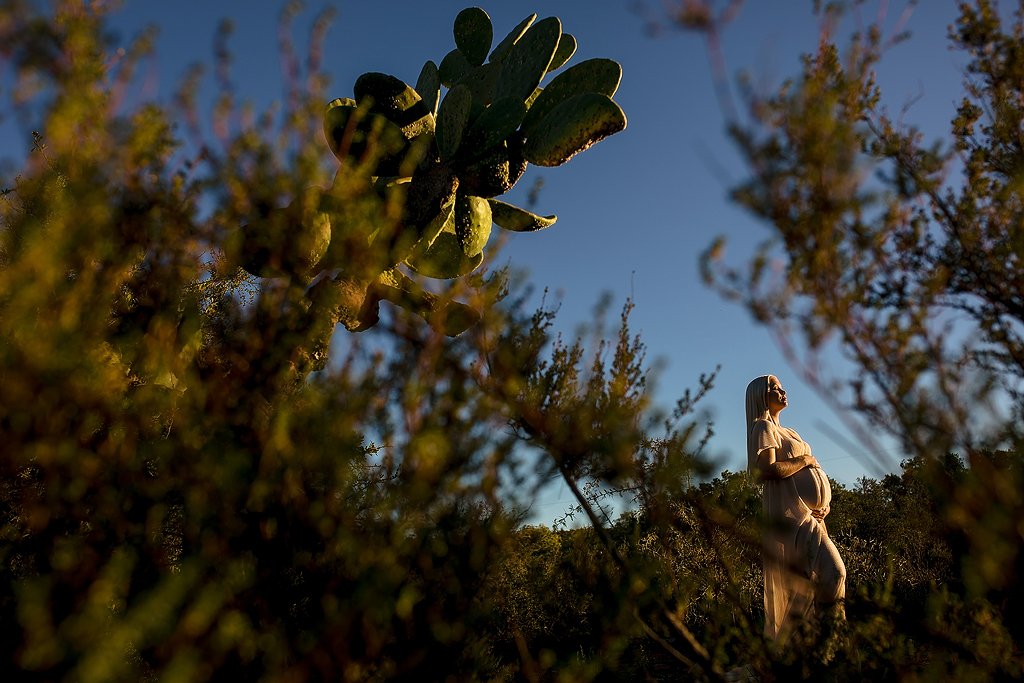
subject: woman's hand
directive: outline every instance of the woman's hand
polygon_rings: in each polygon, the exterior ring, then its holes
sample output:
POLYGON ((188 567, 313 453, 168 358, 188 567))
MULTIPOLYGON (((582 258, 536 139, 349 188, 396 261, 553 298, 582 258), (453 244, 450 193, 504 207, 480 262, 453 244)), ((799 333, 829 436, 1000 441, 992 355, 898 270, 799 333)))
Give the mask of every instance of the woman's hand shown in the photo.
POLYGON ((814 456, 809 454, 798 456, 783 460, 776 460, 776 448, 766 448, 759 453, 758 466, 762 480, 778 480, 790 477, 808 467, 821 468, 814 456))
POLYGON ((823 522, 825 518, 830 512, 830 506, 826 506, 818 510, 812 509, 811 512, 811 516, 820 522, 823 522))

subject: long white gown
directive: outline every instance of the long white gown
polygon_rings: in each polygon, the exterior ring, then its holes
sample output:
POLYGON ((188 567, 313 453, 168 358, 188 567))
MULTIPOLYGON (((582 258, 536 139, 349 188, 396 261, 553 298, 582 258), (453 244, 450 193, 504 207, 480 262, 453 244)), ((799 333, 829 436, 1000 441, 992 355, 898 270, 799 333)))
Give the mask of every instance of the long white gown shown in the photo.
MULTIPOLYGON (((765 605, 765 636, 774 639, 785 637, 800 620, 807 618, 817 604, 831 604, 845 597, 845 565, 827 531, 826 524, 810 515, 812 510, 823 510, 830 505, 832 495, 827 475, 821 468, 806 467, 790 477, 763 481, 762 502, 767 525, 763 550, 765 605)), ((758 456, 766 448, 775 448, 776 460, 781 461, 811 453, 809 445, 793 430, 777 425, 769 419, 757 419, 753 424, 751 436, 758 456)))

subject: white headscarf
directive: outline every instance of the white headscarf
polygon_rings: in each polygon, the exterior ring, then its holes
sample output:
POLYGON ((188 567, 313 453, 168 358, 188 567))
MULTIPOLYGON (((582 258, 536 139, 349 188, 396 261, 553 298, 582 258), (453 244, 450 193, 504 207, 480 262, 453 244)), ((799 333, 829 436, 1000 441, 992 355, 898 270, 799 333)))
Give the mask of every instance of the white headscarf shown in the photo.
POLYGON ((768 409, 767 399, 769 380, 773 375, 765 375, 754 379, 747 386, 745 399, 747 438, 747 453, 748 457, 747 468, 749 473, 757 473, 757 459, 758 455, 755 451, 756 445, 752 438, 752 429, 755 421, 759 419, 771 419, 768 409))

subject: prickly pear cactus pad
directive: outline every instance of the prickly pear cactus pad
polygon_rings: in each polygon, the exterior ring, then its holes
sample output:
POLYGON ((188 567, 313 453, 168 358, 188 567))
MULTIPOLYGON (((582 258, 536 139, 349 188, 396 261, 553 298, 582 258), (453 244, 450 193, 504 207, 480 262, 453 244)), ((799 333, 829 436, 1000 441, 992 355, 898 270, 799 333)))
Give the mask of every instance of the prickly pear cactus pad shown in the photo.
POLYGON ((312 193, 280 217, 247 228, 242 266, 259 277, 285 276, 309 282, 316 277, 316 298, 339 308, 333 318, 355 332, 375 325, 377 304, 384 298, 437 324, 447 335, 459 334, 478 318, 464 304, 443 303, 402 272, 446 280, 465 276, 482 265, 493 225, 514 232, 536 231, 555 224, 556 215, 541 216, 496 199, 513 188, 529 165, 558 166, 626 126, 626 116, 613 98, 621 78, 621 67, 611 59, 590 59, 564 69, 577 50, 577 38, 564 31, 559 18, 529 15, 494 45, 495 30, 486 11, 473 6, 460 12, 453 21, 453 48, 438 61, 425 62, 413 87, 389 74, 369 72, 356 79, 351 96, 330 101, 324 115, 325 142, 340 164, 335 186, 324 192, 322 202, 312 193), (367 202, 351 190, 358 187, 378 196, 380 207, 398 206, 380 226, 349 225, 360 212, 349 204, 367 202), (334 287, 345 295, 326 295, 334 287))

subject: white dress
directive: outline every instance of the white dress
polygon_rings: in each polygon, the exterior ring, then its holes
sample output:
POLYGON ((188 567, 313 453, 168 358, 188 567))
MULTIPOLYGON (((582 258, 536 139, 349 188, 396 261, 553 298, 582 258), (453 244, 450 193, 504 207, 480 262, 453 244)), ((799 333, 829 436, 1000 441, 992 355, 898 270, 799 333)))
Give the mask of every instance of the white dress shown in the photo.
MULTIPOLYGON (((831 487, 823 469, 806 467, 790 477, 763 481, 762 499, 767 528, 764 536, 765 636, 774 639, 785 636, 794 625, 808 616, 816 604, 830 604, 845 597, 845 566, 834 544, 829 537, 825 523, 814 518, 810 511, 827 509, 831 501, 831 487)), ((774 448, 777 462, 812 453, 810 447, 794 430, 779 426, 766 418, 754 421, 753 428, 757 454, 768 448, 774 448)))

